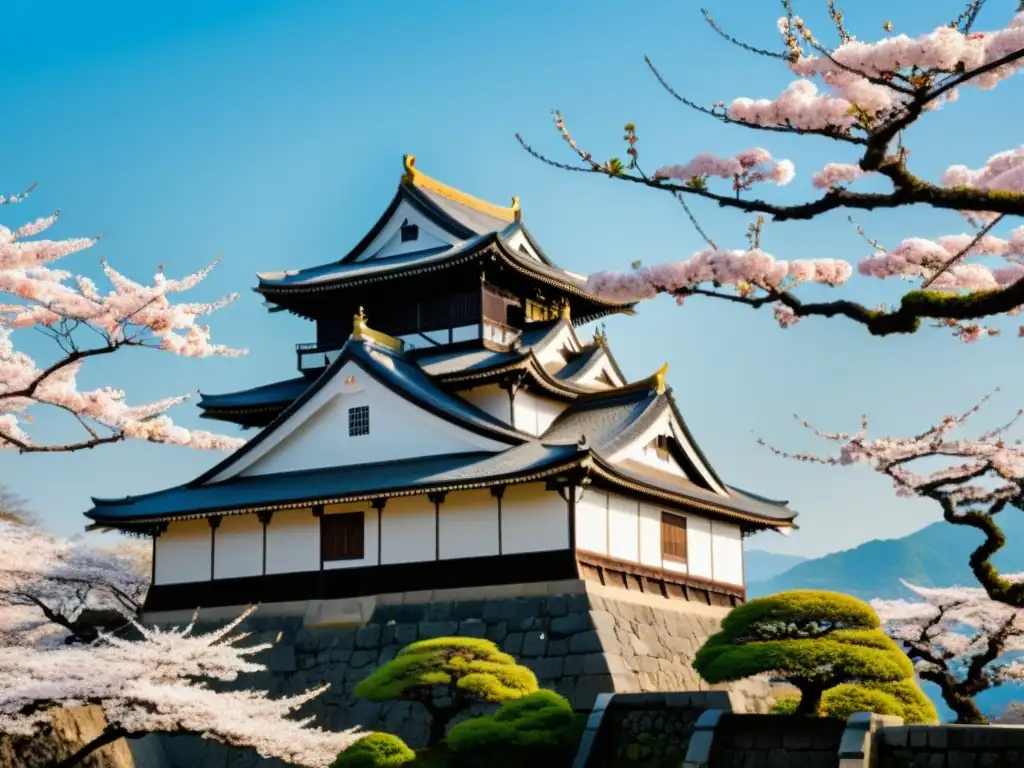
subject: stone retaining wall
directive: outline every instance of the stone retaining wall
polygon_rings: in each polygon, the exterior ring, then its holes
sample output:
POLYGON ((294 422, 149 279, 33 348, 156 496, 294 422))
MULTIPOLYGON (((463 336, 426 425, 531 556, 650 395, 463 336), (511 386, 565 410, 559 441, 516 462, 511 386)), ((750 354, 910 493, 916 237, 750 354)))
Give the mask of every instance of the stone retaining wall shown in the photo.
POLYGON ((805 768, 839 768, 839 748, 846 726, 844 719, 818 718, 811 722, 805 717, 793 715, 747 715, 726 713, 722 715, 715 729, 709 764, 715 768, 746 768, 750 766, 763 766, 767 768, 786 768, 790 766, 805 768))
MULTIPOLYGON (((691 658, 728 609, 677 601, 576 581, 545 585, 523 585, 522 594, 461 590, 455 599, 441 592, 388 597, 344 611, 365 611, 363 626, 337 626, 340 606, 306 606, 290 615, 255 615, 246 620, 251 642, 275 644, 262 660, 269 666, 266 673, 244 676, 239 683, 269 690, 272 695, 295 693, 326 682, 332 687, 305 708, 321 726, 335 731, 354 726, 397 734, 415 748, 425 744, 427 715, 420 705, 399 702, 373 703, 356 698, 353 687, 410 642, 440 636, 488 637, 535 672, 541 686, 565 695, 578 711, 590 711, 599 693, 709 689, 690 667, 691 658)), ((225 763, 224 748, 212 742, 186 737, 164 739, 164 748, 175 768, 221 768, 225 763)), ((736 709, 765 712, 770 704, 767 684, 755 681, 736 688, 736 709)), ((250 768, 257 759, 233 755, 231 768, 250 768)), ((181 617, 146 617, 151 621, 180 621, 181 617)))
POLYGON ((1024 727, 989 725, 985 726, 955 725, 928 726, 922 725, 892 726, 881 729, 881 741, 877 766, 883 768, 1024 768, 1024 727))

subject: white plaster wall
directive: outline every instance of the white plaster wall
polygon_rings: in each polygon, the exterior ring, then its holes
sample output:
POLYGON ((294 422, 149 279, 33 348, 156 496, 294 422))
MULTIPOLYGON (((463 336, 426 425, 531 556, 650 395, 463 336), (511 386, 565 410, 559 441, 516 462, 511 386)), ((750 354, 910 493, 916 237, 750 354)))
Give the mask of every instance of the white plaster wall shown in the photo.
POLYGON ((608 554, 608 493, 587 488, 583 493, 581 498, 576 504, 576 544, 578 548, 601 554, 608 554))
POLYGON ((383 511, 382 520, 381 564, 389 564, 428 561, 436 559, 435 545, 436 539, 435 505, 425 496, 389 498, 383 511))
POLYGON ((516 394, 514 400, 515 428, 532 435, 538 436, 544 433, 558 416, 566 409, 567 405, 558 401, 537 395, 525 389, 520 389, 516 394))
POLYGON ((172 584, 210 580, 211 530, 206 519, 173 522, 169 523, 167 530, 156 539, 155 554, 155 584, 172 584))
POLYGON ((661 509, 646 503, 640 503, 639 537, 640 563, 656 567, 663 567, 663 560, 661 554, 661 509))
POLYGON ((502 554, 508 554, 565 549, 569 547, 568 520, 568 504, 557 492, 545 490, 542 482, 508 486, 502 501, 502 554))
POLYGON ((711 523, 709 519, 689 514, 687 518, 688 566, 688 571, 691 575, 709 579, 713 578, 712 563, 712 550, 711 523))
POLYGON ((713 555, 713 578, 717 581, 737 585, 744 584, 742 538, 739 526, 729 523, 714 521, 711 524, 711 543, 713 555))
POLYGON ((339 569, 377 565, 378 547, 378 518, 377 511, 366 504, 333 504, 324 506, 324 515, 343 514, 363 514, 364 526, 364 557, 360 559, 349 559, 324 562, 324 569, 339 569))
POLYGON ((427 249, 445 243, 450 244, 456 242, 457 238, 436 225, 408 203, 403 200, 387 223, 363 252, 357 260, 360 262, 375 258, 383 258, 427 249), (419 238, 414 241, 401 243, 400 228, 405 220, 419 227, 419 238))
POLYGON ((263 527, 255 514, 224 516, 214 536, 215 555, 214 560, 214 574, 217 579, 262 575, 263 561, 263 527))
POLYGON ((275 511, 267 528, 266 551, 266 574, 274 574, 320 570, 320 552, 319 519, 314 517, 310 508, 295 510, 283 510, 275 511))
POLYGON ((510 424, 511 407, 508 392, 495 385, 488 385, 458 392, 459 396, 483 411, 505 423, 510 424))
POLYGON ((300 408, 284 426, 213 480, 219 481, 236 473, 247 476, 430 456, 439 454, 506 449, 507 445, 466 430, 420 408, 381 385, 351 361, 343 367, 322 390, 300 408), (348 433, 348 408, 366 405, 370 410, 370 434, 350 437, 348 433), (351 375, 355 383, 344 384, 351 375))
POLYGON ((499 555, 499 528, 498 501, 487 489, 449 493, 440 507, 439 528, 440 540, 439 559, 450 559, 499 555))
POLYGON ((583 347, 573 328, 564 324, 558 334, 543 346, 534 347, 534 352, 542 366, 549 371, 556 371, 565 365, 566 361, 560 350, 567 348, 577 352, 583 347))
POLYGON ((614 557, 635 562, 639 562, 639 502, 615 495, 610 495, 608 509, 609 543, 609 554, 614 557))

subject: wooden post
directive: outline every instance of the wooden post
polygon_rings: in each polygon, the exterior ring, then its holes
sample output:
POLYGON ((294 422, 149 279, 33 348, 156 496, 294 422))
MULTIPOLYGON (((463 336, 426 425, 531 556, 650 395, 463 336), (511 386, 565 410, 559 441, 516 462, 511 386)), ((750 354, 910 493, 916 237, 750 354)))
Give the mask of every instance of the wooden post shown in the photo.
POLYGON ((435 510, 435 560, 440 560, 440 524, 439 520, 440 506, 444 501, 446 497, 446 493, 442 492, 436 493, 428 493, 428 499, 434 504, 435 510))
POLYGON ((499 555, 503 555, 502 538, 502 530, 503 526, 502 511, 502 502, 505 490, 505 486, 492 486, 490 489, 491 495, 495 497, 497 501, 498 535, 498 543, 499 555))
POLYGON ((262 525, 262 565, 261 574, 266 576, 267 550, 267 528, 273 516, 273 511, 268 510, 257 513, 257 519, 262 525))
POLYGON ((377 566, 382 565, 382 541, 383 537, 382 524, 382 512, 386 504, 386 498, 378 498, 373 501, 371 505, 377 512, 378 531, 377 554, 377 566))
POLYGON ((220 524, 222 519, 220 515, 215 515, 208 518, 209 526, 211 530, 211 546, 210 569, 210 580, 213 581, 215 577, 215 565, 216 543, 216 531, 220 524))

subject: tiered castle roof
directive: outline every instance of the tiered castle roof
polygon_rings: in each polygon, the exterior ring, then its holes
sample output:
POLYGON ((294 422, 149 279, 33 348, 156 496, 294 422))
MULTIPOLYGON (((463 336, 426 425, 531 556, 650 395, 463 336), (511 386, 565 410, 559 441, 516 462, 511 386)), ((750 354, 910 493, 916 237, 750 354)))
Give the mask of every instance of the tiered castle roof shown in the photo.
POLYGON ((267 511, 532 482, 591 483, 738 523, 744 531, 792 528, 795 515, 784 502, 767 500, 723 483, 698 447, 665 380, 667 365, 645 379, 629 383, 600 331, 584 342, 576 326, 615 313, 633 313, 633 304, 606 300, 589 292, 584 278, 556 266, 523 227, 518 199, 507 209, 481 201, 420 173, 412 156, 405 156, 403 178, 386 212, 354 249, 338 261, 305 270, 260 274, 257 290, 274 310, 286 310, 317 321, 317 342, 297 350, 315 361, 298 376, 238 392, 201 397, 203 416, 262 429, 248 444, 193 481, 164 491, 120 499, 97 499, 87 515, 101 526, 146 531, 172 520, 267 511), (335 417, 331 403, 349 393, 372 391, 388 402, 411 404, 421 424, 409 423, 409 431, 423 430, 424 445, 431 445, 429 423, 458 437, 461 450, 335 466, 313 447, 305 455, 296 447, 321 419, 320 440, 327 440, 335 417), (532 431, 502 419, 467 395, 496 384, 514 395, 523 388, 561 412, 546 426, 532 431), (399 336, 423 337, 449 323, 449 342, 414 348, 399 336), (655 440, 669 463, 661 467, 637 459, 638 451, 655 440), (476 338, 451 342, 451 324, 467 323, 480 329, 476 338), (383 318, 369 327, 363 304, 383 318))

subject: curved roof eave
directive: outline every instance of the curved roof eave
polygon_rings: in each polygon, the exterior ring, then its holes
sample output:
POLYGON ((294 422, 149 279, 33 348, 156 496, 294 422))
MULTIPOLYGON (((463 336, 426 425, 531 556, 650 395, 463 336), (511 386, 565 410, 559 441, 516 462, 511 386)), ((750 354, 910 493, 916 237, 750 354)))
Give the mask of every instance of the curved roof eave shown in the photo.
POLYGON ((592 456, 591 471, 606 480, 636 492, 675 502, 685 506, 693 506, 705 511, 767 528, 785 528, 796 527, 793 521, 798 514, 787 509, 790 515, 786 517, 776 517, 734 507, 726 502, 716 503, 694 498, 684 493, 658 487, 637 478, 631 478, 596 452, 592 456))

